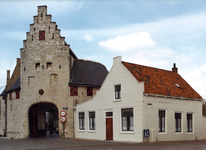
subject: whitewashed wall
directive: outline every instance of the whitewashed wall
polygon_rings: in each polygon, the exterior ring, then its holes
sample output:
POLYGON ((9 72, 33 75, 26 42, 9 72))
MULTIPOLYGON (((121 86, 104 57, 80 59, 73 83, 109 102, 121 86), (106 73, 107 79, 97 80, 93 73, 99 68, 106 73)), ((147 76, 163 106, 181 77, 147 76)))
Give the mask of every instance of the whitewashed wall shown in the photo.
POLYGON ((0 96, 0 100, 1 106, 0 104, 1 109, 0 110, 1 110, 0 117, 0 135, 4 135, 4 131, 5 121, 4 113, 5 115, 5 103, 4 105, 5 101, 4 101, 2 96, 0 96))
POLYGON ((75 138, 84 138, 104 140, 106 139, 106 122, 105 111, 113 111, 113 141, 125 141, 142 142, 142 128, 143 130, 142 123, 143 125, 142 118, 142 108, 143 94, 144 84, 138 82, 124 66, 121 61, 121 57, 115 57, 114 60, 114 64, 110 72, 106 78, 102 86, 95 97, 91 100, 78 105, 76 108, 75 119, 75 138), (121 108, 133 108, 134 122, 134 131, 126 132, 121 130, 121 108), (89 111, 95 111, 96 127, 96 131, 89 131, 89 124, 88 120, 89 116, 88 115, 89 111), (80 131, 79 128, 78 112, 85 112, 85 131, 80 131), (114 85, 121 84, 121 100, 115 101, 114 85))
POLYGON ((165 98, 155 97, 151 97, 147 96, 149 97, 144 97, 144 101, 143 103, 145 111, 144 112, 144 119, 145 117, 144 128, 146 129, 150 129, 151 132, 150 141, 170 141, 189 140, 195 140, 206 139, 206 132, 205 128, 206 122, 206 118, 202 116, 202 101, 186 100, 177 99, 165 98), (166 110, 166 132, 162 133, 158 132, 158 110, 166 110), (181 112, 182 114, 182 132, 178 133, 175 132, 175 112, 181 112), (188 132, 187 131, 187 113, 192 113, 193 115, 193 131, 192 133, 188 132), (150 103, 150 105, 147 104, 150 103))

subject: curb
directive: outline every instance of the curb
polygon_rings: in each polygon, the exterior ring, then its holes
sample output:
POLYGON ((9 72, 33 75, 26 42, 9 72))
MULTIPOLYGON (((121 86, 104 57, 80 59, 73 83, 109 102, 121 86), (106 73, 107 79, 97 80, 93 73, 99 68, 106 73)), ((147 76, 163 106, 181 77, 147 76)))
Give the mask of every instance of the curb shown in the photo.
POLYGON ((0 140, 13 140, 15 138, 11 137, 0 137, 0 140))

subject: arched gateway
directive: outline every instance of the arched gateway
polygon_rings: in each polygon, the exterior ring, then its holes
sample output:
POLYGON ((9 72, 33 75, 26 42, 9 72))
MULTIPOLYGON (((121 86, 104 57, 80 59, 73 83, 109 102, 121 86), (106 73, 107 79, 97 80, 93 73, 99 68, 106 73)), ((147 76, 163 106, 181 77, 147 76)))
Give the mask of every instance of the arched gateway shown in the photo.
POLYGON ((31 138, 44 137, 53 136, 58 137, 59 131, 59 124, 58 109, 55 104, 49 103, 47 103, 43 102, 45 103, 40 103, 32 105, 29 110, 29 137, 31 138))

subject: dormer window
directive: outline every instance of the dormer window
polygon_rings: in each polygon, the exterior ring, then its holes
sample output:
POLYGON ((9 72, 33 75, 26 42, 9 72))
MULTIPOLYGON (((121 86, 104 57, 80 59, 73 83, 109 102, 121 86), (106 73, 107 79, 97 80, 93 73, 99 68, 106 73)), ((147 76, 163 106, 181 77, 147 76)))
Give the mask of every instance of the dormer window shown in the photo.
POLYGON ((179 89, 180 87, 180 85, 176 83, 175 84, 179 89))

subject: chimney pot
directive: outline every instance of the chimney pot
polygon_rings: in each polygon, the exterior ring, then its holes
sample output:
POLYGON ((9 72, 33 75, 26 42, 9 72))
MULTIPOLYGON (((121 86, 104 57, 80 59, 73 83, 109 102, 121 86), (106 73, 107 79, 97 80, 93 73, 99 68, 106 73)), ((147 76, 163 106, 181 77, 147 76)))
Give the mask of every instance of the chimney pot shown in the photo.
POLYGON ((178 73, 178 68, 176 68, 176 64, 174 63, 173 65, 172 72, 177 73, 178 73))

